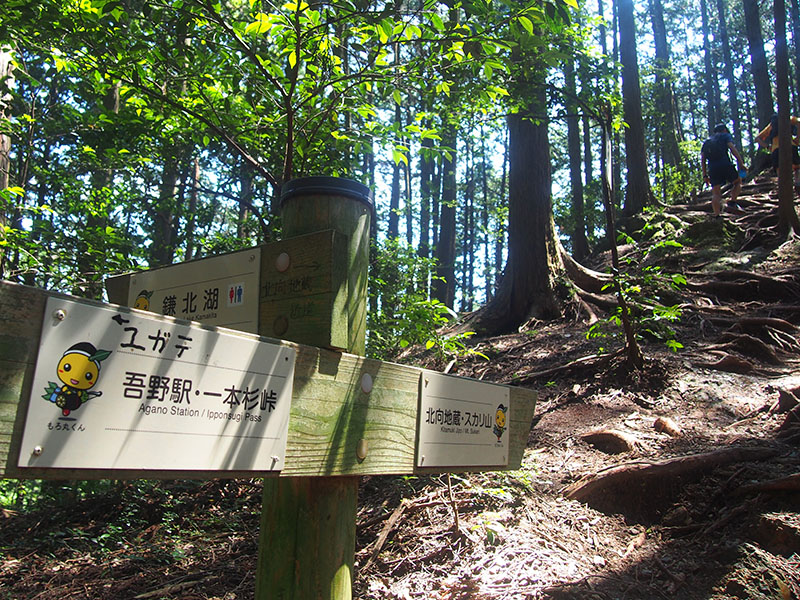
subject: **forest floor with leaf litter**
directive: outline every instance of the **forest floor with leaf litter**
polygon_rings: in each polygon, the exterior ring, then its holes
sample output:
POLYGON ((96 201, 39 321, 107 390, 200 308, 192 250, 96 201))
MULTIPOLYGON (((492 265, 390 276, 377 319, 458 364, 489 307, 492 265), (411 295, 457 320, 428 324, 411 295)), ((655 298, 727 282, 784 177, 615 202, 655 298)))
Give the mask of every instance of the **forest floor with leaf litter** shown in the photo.
MULTIPOLYGON (((474 341, 488 360, 475 356, 457 361, 452 373, 536 389, 540 396, 521 470, 507 472, 410 477, 363 477, 360 486, 354 597, 365 599, 683 599, 800 599, 800 436, 798 326, 800 322, 800 243, 792 241, 776 248, 765 233, 775 201, 769 177, 745 187, 741 203, 720 220, 709 219, 707 193, 649 222, 637 244, 623 250, 640 262, 687 275, 688 284, 675 294, 684 316, 673 328, 684 349, 672 353, 660 340, 644 340, 646 370, 630 373, 619 358, 601 357, 601 346, 615 351, 621 342, 615 338, 587 338, 588 325, 579 319, 554 323, 531 322, 519 333, 474 341), (662 235, 682 238, 684 247, 663 252, 656 247, 662 235)), ((117 482, 92 493, 59 494, 60 500, 27 512, 0 512, 0 599, 244 599, 253 598, 262 486, 257 479, 207 482, 117 482)), ((422 354, 413 363, 444 367, 422 354)))

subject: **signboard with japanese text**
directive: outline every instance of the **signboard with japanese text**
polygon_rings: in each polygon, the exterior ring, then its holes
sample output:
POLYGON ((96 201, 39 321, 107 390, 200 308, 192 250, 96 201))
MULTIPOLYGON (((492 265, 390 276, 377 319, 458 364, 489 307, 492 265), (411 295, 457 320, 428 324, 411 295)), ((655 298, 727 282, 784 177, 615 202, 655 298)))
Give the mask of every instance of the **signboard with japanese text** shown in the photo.
POLYGON ((128 306, 174 317, 254 333, 258 332, 259 281, 261 252, 259 247, 243 251, 131 274, 128 295, 128 306))
POLYGON ((31 396, 20 450, 19 467, 118 469, 279 471, 284 466, 296 352, 294 348, 243 335, 194 326, 117 307, 99 307, 50 296, 47 301, 31 396))
POLYGON ((507 466, 509 454, 510 391, 507 387, 426 371, 422 377, 419 414, 417 460, 417 467, 472 467, 507 466))

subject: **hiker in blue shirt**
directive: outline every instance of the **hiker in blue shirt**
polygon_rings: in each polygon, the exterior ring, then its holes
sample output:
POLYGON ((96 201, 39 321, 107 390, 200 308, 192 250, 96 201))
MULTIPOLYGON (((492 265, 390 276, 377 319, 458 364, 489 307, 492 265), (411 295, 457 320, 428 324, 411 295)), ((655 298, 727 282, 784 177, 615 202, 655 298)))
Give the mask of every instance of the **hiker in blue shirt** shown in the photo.
POLYGON ((701 161, 704 184, 712 186, 712 210, 714 217, 720 217, 722 209, 722 195, 721 186, 726 183, 733 183, 730 198, 730 202, 735 202, 741 190, 741 178, 740 174, 745 172, 743 161, 733 142, 733 138, 724 124, 719 124, 715 126, 713 135, 703 143, 701 151, 701 161), (737 167, 734 167, 731 161, 729 151, 733 154, 737 161, 737 167))

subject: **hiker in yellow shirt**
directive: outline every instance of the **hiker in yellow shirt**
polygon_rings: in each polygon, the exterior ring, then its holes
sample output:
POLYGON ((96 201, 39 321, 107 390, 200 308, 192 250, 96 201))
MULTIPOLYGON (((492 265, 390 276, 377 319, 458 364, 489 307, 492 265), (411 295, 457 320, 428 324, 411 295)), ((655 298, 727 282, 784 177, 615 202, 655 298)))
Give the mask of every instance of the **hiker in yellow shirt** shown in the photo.
MULTIPOLYGON (((756 136, 756 140, 762 147, 766 148, 771 152, 772 168, 776 173, 778 168, 779 154, 778 115, 774 113, 768 125, 756 136)), ((791 116, 790 120, 792 131, 792 158, 794 185, 797 190, 800 185, 800 151, 797 149, 800 144, 800 121, 797 117, 791 116)))

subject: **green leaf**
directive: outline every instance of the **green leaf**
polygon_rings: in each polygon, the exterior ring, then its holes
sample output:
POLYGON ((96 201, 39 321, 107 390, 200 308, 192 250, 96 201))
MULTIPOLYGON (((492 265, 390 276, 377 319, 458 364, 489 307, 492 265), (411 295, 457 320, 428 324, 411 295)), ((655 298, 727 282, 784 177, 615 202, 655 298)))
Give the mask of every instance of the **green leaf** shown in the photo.
POLYGON ((399 164, 401 162, 405 163, 408 167, 408 159, 406 155, 401 151, 397 149, 392 149, 392 153, 395 164, 399 164))
POLYGON ((519 22, 522 26, 529 34, 533 35, 533 24, 529 18, 521 14, 518 18, 519 22))
POLYGON ((436 344, 435 340, 430 339, 425 343, 426 350, 430 350, 436 344))
POLYGON ((269 19, 269 15, 260 12, 256 17, 255 21, 247 25, 245 29, 245 35, 259 35, 267 33, 271 29, 273 24, 269 19))
POLYGON ((12 195, 21 196, 19 197, 24 196, 24 192, 25 193, 23 188, 18 186, 10 186, 6 188, 5 188, 4 192, 5 191, 12 195))

